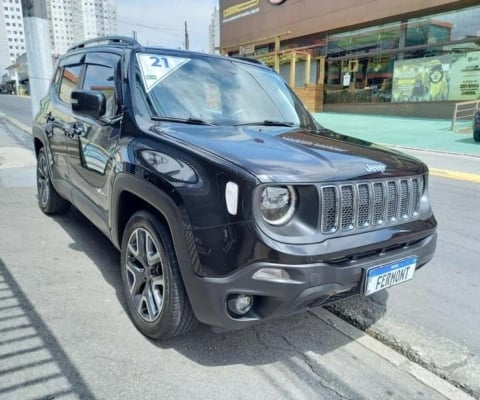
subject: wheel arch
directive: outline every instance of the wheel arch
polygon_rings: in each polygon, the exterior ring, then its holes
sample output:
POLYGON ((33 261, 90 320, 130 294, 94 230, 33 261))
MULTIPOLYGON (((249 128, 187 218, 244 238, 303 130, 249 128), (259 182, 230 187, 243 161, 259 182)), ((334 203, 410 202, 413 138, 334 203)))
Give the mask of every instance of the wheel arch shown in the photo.
POLYGON ((113 186, 110 213, 111 239, 114 245, 120 250, 124 228, 132 215, 137 211, 144 209, 152 212, 164 222, 169 231, 174 247, 181 274, 188 292, 189 275, 200 272, 200 265, 188 217, 181 205, 177 205, 171 197, 162 190, 152 184, 130 174, 122 173, 117 176, 113 186))
POLYGON ((34 143, 35 155, 38 156, 38 154, 41 148, 45 146, 44 145, 42 141, 39 138, 35 137, 34 138, 34 143))

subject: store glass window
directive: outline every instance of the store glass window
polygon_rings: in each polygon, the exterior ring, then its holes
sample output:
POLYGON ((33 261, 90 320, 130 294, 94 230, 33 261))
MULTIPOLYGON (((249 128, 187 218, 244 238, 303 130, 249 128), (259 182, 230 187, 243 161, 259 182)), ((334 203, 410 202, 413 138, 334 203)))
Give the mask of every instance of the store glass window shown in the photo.
POLYGON ((326 65, 325 96, 325 103, 404 102, 435 101, 463 101, 480 99, 480 5, 459 10, 426 16, 333 35, 327 37, 328 52, 326 65))

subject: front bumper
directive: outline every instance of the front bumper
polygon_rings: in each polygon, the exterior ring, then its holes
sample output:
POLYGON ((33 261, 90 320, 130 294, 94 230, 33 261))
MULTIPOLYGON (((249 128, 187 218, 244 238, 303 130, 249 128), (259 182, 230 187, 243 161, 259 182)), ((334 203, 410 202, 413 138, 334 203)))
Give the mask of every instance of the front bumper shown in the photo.
POLYGON ((417 269, 432 259, 436 245, 437 234, 435 233, 408 246, 358 259, 298 265, 279 264, 268 262, 259 262, 248 265, 229 275, 221 277, 192 277, 194 290, 188 293, 195 314, 200 321, 218 330, 231 330, 241 328, 263 321, 304 311, 310 307, 319 305, 363 291, 365 273, 369 268, 386 264, 411 256, 418 256, 417 269), (235 317, 227 310, 227 300, 230 295, 240 293, 254 295, 254 306, 249 313, 241 317, 235 317), (282 268, 290 274, 291 282, 277 282, 252 279, 255 272, 263 268, 282 268))

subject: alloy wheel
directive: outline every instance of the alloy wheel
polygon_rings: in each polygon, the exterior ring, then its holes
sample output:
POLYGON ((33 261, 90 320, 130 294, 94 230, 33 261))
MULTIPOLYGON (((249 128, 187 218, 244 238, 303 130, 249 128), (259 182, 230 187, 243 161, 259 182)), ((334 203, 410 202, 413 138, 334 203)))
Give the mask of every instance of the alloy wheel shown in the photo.
POLYGON ((161 246, 155 240, 151 234, 144 228, 138 228, 133 231, 128 240, 126 263, 126 273, 129 293, 137 311, 141 318, 148 322, 154 322, 160 315, 164 304, 165 282, 163 271, 163 261, 164 259, 161 246))
POLYGON ((40 204, 43 209, 47 206, 50 196, 50 181, 47 160, 44 154, 42 152, 39 156, 37 167, 37 185, 40 204))

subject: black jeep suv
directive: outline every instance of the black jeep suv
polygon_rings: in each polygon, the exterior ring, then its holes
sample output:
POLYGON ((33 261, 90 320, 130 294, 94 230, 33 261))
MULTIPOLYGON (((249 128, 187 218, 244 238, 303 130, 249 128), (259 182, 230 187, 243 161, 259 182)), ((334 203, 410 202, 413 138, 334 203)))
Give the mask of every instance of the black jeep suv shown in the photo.
POLYGON ((436 242, 436 223, 428 200, 428 169, 423 163, 404 154, 326 130, 317 123, 279 75, 262 65, 247 60, 145 46, 127 37, 108 37, 87 41, 70 49, 58 62, 48 95, 43 100, 33 128, 38 165, 37 172, 39 207, 47 214, 62 213, 73 204, 121 250, 121 272, 128 308, 133 322, 142 333, 157 340, 186 333, 200 321, 218 330, 236 329, 359 293, 366 295, 412 278, 416 270, 432 259, 436 242))

